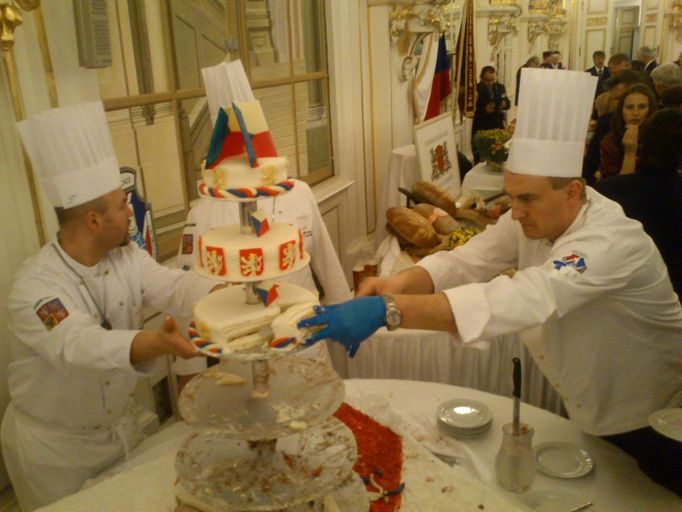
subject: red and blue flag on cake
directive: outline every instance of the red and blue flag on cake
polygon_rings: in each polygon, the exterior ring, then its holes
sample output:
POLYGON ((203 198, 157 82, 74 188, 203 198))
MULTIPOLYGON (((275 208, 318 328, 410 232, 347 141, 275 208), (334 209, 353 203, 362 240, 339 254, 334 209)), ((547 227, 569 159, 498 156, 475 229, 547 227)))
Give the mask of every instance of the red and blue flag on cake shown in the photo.
POLYGON ((254 230, 255 234, 259 237, 263 236, 264 234, 268 232, 270 228, 266 212, 262 210, 258 210, 250 215, 250 222, 254 230))
POLYGON ((247 154, 252 168, 258 166, 258 157, 274 157, 278 156, 259 102, 253 101, 251 102, 233 102, 231 107, 221 108, 218 112, 212 135, 206 160, 206 168, 213 168, 226 158, 247 154))
POLYGON ((277 299, 278 295, 277 289, 278 285, 273 283, 271 287, 265 288, 260 286, 256 288, 256 292, 259 297, 261 301, 266 307, 273 303, 277 299))

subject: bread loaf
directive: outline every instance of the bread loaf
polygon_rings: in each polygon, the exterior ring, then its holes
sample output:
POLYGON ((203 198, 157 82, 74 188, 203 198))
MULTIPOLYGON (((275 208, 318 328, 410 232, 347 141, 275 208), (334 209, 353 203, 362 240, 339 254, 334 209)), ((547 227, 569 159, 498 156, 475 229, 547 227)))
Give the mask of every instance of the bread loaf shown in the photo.
POLYGON ((427 219, 411 209, 403 207, 390 207, 386 213, 386 218, 389 225, 403 238, 415 246, 428 248, 433 247, 439 244, 440 240, 436 232, 427 219))
POLYGON ((454 199, 442 188, 425 181, 417 181, 412 188, 412 193, 422 202, 431 204, 440 208, 453 217, 457 217, 457 209, 454 199))
POLYGON ((418 203, 413 209, 428 220, 432 225, 437 233, 443 235, 448 235, 454 231, 459 227, 459 223, 442 209, 430 204, 424 203, 418 203))

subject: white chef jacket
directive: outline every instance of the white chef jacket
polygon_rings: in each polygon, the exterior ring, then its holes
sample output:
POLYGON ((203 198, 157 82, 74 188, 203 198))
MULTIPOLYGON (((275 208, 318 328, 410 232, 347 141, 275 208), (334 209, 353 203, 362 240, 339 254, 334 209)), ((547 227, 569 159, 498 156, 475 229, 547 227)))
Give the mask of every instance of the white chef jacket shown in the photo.
POLYGON ((163 267, 134 244, 112 250, 94 267, 86 267, 69 257, 55 239, 22 264, 15 276, 8 301, 10 328, 16 337, 11 342, 12 361, 7 370, 12 406, 3 421, 2 440, 7 466, 21 502, 29 509, 76 491, 84 481, 121 456, 136 438, 136 428, 131 423, 130 402, 137 378, 153 370, 153 363, 137 368, 130 365, 130 348, 133 339, 142 327, 144 306, 174 314, 187 314, 194 302, 209 292, 216 282, 193 273, 163 267), (100 326, 102 320, 95 304, 78 277, 60 260, 57 250, 83 279, 97 304, 113 327, 109 332, 100 326), (60 320, 44 321, 46 311, 53 313, 60 320), (27 485, 30 496, 22 498, 22 491, 27 485), (55 472, 50 473, 50 464, 59 464, 55 472))
POLYGON ((588 187, 586 203, 573 223, 554 243, 526 238, 519 223, 513 220, 510 211, 463 247, 438 253, 424 259, 418 264, 430 274, 436 291, 444 291, 450 303, 460 336, 466 342, 521 331, 538 326, 539 335, 527 345, 537 363, 562 398, 572 421, 586 432, 596 435, 611 435, 645 427, 650 412, 682 403, 682 311, 659 252, 638 221, 627 218, 619 205, 588 187), (518 269, 513 278, 496 274, 510 268, 518 269))
MULTIPOLYGON (((264 211, 270 221, 288 223, 302 230, 305 249, 311 256, 310 265, 289 274, 276 278, 280 282, 289 282, 313 291, 317 291, 311 270, 311 266, 324 290, 324 302, 334 304, 350 300, 352 296, 341 265, 311 189, 305 182, 295 179, 295 186, 288 193, 271 198, 265 198, 257 200, 257 208, 264 211)), ((200 198, 189 212, 178 254, 178 267, 192 270, 194 266, 199 235, 217 227, 232 224, 240 224, 238 202, 200 198)), ((202 362, 198 360, 178 360, 173 369, 179 374, 194 373, 203 369, 202 362)), ((304 350, 302 355, 315 358, 328 358, 328 354, 324 343, 320 342, 309 349, 304 350)))

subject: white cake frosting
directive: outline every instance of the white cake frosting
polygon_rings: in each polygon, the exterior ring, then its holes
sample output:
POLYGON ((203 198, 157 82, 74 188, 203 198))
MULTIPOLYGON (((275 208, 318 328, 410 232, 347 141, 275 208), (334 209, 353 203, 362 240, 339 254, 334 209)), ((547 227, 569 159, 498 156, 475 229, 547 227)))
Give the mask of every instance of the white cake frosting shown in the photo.
POLYGON ((202 176, 206 186, 218 190, 270 187, 287 180, 288 170, 288 159, 284 157, 264 157, 258 158, 258 166, 251 168, 247 154, 227 158, 211 169, 202 168, 202 176))
MULTIPOLYGON (((260 303, 247 305, 244 286, 231 286, 206 295, 194 305, 193 316, 196 327, 201 337, 221 346, 224 351, 231 351, 249 346, 261 345, 270 341, 273 337, 269 327, 279 316, 301 303, 312 313, 312 306, 319 303, 315 292, 289 283, 277 283, 278 297, 267 307, 260 303)), ((274 283, 266 283, 267 289, 274 283)))
POLYGON ((306 338, 310 336, 312 330, 308 329, 301 329, 297 327, 298 322, 314 315, 313 307, 319 303, 316 301, 298 304, 291 307, 285 312, 279 315, 271 324, 274 339, 283 338, 294 338, 299 344, 304 342, 306 338))
POLYGON ((198 272, 233 282, 256 281, 275 278, 302 268, 309 263, 309 256, 304 250, 304 243, 301 231, 292 225, 283 223, 273 223, 268 231, 261 237, 242 233, 239 225, 222 226, 208 231, 199 238, 197 255, 198 259, 196 267, 198 272))

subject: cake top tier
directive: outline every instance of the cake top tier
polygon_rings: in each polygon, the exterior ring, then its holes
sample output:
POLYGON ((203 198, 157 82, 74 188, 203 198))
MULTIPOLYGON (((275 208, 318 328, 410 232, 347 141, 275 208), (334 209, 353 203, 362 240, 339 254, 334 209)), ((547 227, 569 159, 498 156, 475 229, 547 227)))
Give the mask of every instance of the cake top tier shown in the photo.
POLYGON ((231 106, 222 107, 218 110, 208 152, 202 172, 203 182, 198 186, 201 195, 218 199, 241 200, 249 200, 262 196, 273 196, 287 192, 293 185, 293 181, 287 179, 288 160, 278 156, 259 102, 233 102, 231 106))

